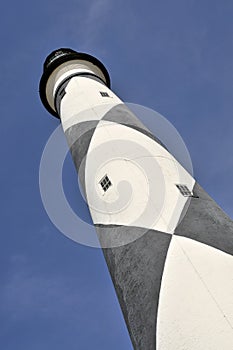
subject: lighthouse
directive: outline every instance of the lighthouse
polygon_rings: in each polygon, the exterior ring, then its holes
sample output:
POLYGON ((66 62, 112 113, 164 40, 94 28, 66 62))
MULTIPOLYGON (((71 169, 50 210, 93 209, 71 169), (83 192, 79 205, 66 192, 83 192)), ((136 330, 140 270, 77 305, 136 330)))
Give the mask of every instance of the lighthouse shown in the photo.
POLYGON ((90 212, 120 304, 133 346, 135 350, 200 350, 204 349, 219 350, 232 350, 233 335, 233 224, 231 220, 198 184, 193 177, 174 157, 157 136, 152 134, 111 89, 109 75, 103 64, 94 56, 63 48, 53 52, 46 58, 40 84, 40 96, 43 104, 49 113, 60 119, 90 212))

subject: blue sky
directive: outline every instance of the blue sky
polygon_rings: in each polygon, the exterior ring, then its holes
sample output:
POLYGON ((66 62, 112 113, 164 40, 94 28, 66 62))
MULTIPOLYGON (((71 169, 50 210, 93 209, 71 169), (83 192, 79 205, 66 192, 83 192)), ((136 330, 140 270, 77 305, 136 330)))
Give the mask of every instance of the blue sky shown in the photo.
MULTIPOLYGON (((2 201, 1 214, 0 277, 0 347, 5 350, 90 349, 128 350, 132 348, 104 259, 100 250, 79 245, 67 239, 52 225, 41 203, 38 180, 40 158, 47 139, 60 122, 49 115, 40 103, 38 92, 38 85, 45 57, 53 50, 60 47, 68 47, 94 55, 104 62, 110 73, 113 90, 125 101, 144 105, 157 111, 171 121, 181 134, 192 157, 195 176, 199 182, 229 215, 233 218, 232 185, 233 171, 232 142, 233 124, 232 112, 233 108, 233 2, 229 0, 151 0, 143 2, 137 0, 55 1, 43 0, 35 2, 24 0, 4 2, 0 15, 1 35, 1 139, 1 185, 2 201)), ((70 157, 67 158, 64 171, 65 188, 68 198, 72 203, 76 188, 76 176, 70 157)))

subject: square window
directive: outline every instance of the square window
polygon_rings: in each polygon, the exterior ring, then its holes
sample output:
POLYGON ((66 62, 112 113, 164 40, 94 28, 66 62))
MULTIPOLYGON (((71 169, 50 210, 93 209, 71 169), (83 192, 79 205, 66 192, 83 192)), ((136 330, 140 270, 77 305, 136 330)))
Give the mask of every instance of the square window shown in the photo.
POLYGON ((185 197, 193 197, 193 193, 190 191, 186 185, 176 185, 176 186, 179 190, 181 194, 185 197))
POLYGON ((101 96, 104 97, 110 97, 108 93, 106 92, 100 92, 101 96))
POLYGON ((104 191, 105 192, 107 191, 110 186, 112 186, 112 184, 110 180, 106 174, 100 181, 99 183, 104 191))

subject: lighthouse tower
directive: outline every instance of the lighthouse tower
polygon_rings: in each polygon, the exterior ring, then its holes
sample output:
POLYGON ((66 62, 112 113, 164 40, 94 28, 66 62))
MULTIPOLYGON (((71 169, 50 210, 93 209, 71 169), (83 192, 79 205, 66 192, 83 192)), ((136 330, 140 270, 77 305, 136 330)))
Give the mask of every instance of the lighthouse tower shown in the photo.
POLYGON ((111 91, 109 74, 103 64, 93 56, 63 48, 51 53, 45 61, 43 74, 40 83, 40 97, 46 109, 61 121, 98 236, 112 279, 131 339, 135 350, 233 350, 233 223, 218 206, 169 152, 159 139, 149 131, 118 97, 111 91))

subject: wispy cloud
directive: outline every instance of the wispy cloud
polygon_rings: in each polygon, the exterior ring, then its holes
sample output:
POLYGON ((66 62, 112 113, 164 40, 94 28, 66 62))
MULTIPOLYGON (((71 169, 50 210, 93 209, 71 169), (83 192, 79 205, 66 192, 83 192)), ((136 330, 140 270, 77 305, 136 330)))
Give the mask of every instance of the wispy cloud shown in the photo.
POLYGON ((109 20, 109 16, 114 2, 107 0, 95 0, 88 2, 88 6, 83 7, 81 14, 77 11, 67 13, 65 16, 65 30, 69 33, 69 37, 71 36, 73 40, 79 41, 79 44, 82 48, 82 50, 89 50, 97 45, 97 42, 101 36, 105 27, 109 20))
POLYGON ((2 307, 1 314, 5 315, 8 321, 18 321, 33 318, 31 317, 44 318, 48 319, 52 317, 59 318, 64 316, 64 313, 69 313, 70 317, 77 317, 77 311, 85 302, 73 287, 71 281, 63 276, 55 275, 51 276, 44 273, 39 273, 35 267, 31 267, 29 262, 24 256, 14 256, 11 260, 11 267, 10 276, 4 285, 2 285, 0 294, 2 307))

